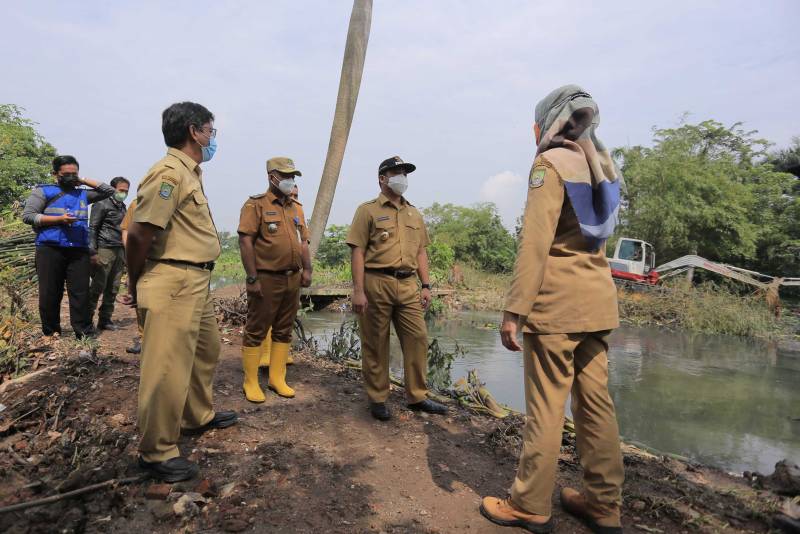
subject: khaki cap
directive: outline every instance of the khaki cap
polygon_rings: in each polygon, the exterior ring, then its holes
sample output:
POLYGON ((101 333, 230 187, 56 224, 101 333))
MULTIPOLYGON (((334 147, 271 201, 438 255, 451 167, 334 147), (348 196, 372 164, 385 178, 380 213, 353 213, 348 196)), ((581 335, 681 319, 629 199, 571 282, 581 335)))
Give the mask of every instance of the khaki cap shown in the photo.
POLYGON ((267 173, 276 170, 283 173, 296 175, 297 176, 302 176, 301 172, 295 168, 295 165, 292 159, 287 157, 274 157, 267 160, 267 173))

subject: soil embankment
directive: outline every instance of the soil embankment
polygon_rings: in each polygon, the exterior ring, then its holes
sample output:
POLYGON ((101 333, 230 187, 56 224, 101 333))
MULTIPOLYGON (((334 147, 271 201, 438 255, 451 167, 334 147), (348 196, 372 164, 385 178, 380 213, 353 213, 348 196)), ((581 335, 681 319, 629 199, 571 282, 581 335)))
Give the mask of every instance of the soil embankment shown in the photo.
MULTIPOLYGON (((241 422, 232 428, 181 439, 181 450, 202 465, 198 480, 169 486, 145 482, 117 486, 27 510, 0 514, 0 532, 226 532, 439 533, 462 532, 498 533, 510 531, 487 523, 476 510, 482 495, 504 495, 515 474, 520 422, 505 422, 473 415, 453 405, 449 417, 428 417, 405 410, 401 392, 393 391, 390 402, 395 418, 386 424, 370 419, 357 372, 306 354, 297 354, 288 379, 297 390, 297 398, 288 401, 269 393, 263 406, 247 403, 240 392, 239 333, 223 326, 223 350, 215 381, 215 402, 219 408, 239 410, 241 422)), ((119 331, 102 333, 97 352, 41 360, 45 370, 0 391, 0 502, 0 507, 41 498, 109 480, 135 476, 138 359, 124 351, 136 329, 131 310, 118 310, 119 331)), ((623 522, 628 532, 766 532, 782 498, 715 470, 650 455, 625 447, 626 476, 623 522)), ((557 486, 580 485, 580 469, 572 439, 565 434, 557 486)), ((583 532, 581 525, 556 507, 557 532, 583 532)))

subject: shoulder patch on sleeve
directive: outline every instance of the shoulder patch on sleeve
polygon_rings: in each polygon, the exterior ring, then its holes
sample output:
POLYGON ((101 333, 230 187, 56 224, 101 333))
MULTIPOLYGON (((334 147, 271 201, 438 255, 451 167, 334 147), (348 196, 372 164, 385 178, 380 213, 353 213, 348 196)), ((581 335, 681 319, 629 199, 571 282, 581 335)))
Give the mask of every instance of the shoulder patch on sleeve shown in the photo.
POLYGON ((171 196, 175 185, 167 181, 162 181, 159 190, 159 196, 163 199, 169 199, 171 196))
POLYGON ((529 188, 537 188, 543 185, 545 176, 547 171, 547 167, 537 164, 532 167, 529 178, 529 188))
POLYGON ((267 195, 265 194, 267 193, 263 193, 259 194, 251 195, 250 196, 249 198, 253 199, 257 199, 262 198, 267 195))

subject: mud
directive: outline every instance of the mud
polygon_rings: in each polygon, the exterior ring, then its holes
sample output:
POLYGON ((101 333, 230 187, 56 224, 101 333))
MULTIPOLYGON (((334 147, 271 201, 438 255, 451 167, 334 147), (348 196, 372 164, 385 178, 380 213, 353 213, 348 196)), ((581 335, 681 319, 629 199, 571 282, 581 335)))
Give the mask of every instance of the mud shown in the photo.
MULTIPOLYGON (((500 421, 468 413, 454 404, 448 417, 427 416, 406 410, 401 391, 393 391, 389 403, 395 418, 386 424, 370 418, 357 372, 306 353, 297 353, 287 379, 298 393, 291 401, 269 394, 264 405, 249 404, 242 396, 237 326, 223 326, 224 346, 214 385, 217 408, 239 410, 241 423, 228 429, 180 439, 181 450, 202 466, 198 480, 166 486, 149 481, 124 485, 22 511, 0 514, 0 532, 271 532, 392 533, 509 532, 485 521, 476 510, 482 495, 505 495, 515 473, 522 419, 500 421)), ((102 333, 97 352, 40 359, 45 370, 29 380, 7 386, 0 397, 4 409, 0 414, 0 507, 44 497, 108 480, 135 476, 138 359, 123 352, 135 332, 132 312, 122 309, 117 313, 122 330, 102 333)), ((751 478, 747 479, 625 447, 626 481, 624 491, 623 522, 627 532, 768 532, 778 511, 788 502, 751 478)), ((572 436, 564 434, 557 487, 580 485, 581 472, 572 436)), ((559 510, 555 501, 556 532, 584 532, 582 525, 559 510)))

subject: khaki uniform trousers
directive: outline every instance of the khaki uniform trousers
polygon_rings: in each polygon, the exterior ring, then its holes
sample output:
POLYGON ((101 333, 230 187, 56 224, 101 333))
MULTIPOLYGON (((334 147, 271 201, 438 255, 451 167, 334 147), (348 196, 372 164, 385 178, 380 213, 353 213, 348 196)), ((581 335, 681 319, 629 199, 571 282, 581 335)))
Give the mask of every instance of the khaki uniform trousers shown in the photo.
POLYGON ((252 347, 259 346, 265 338, 268 332, 272 328, 271 339, 279 343, 291 343, 294 323, 299 307, 301 274, 297 272, 290 274, 259 271, 258 277, 262 292, 262 296, 247 293, 248 311, 243 340, 243 347, 252 347))
POLYGON ((572 394, 572 407, 577 439, 577 448, 584 474, 584 488, 589 508, 602 516, 619 515, 621 500, 621 488, 624 477, 617 421, 613 404, 608 391, 607 332, 570 334, 524 334, 524 361, 527 422, 524 428, 523 446, 516 478, 511 489, 511 500, 519 507, 529 512, 542 515, 551 515, 551 502, 561 441, 567 395, 572 394))
POLYGON ((115 300, 119 291, 122 275, 125 269, 125 253, 123 247, 114 247, 112 248, 101 248, 97 251, 98 257, 98 264, 92 267, 91 274, 91 283, 89 293, 89 307, 92 317, 102 294, 102 303, 98 315, 98 324, 103 324, 111 321, 115 305, 115 300))
POLYGON ((137 286, 138 308, 144 319, 144 333, 142 341, 141 370, 138 400, 138 420, 141 437, 139 450, 144 460, 150 462, 162 462, 180 455, 177 445, 181 428, 190 429, 202 426, 214 417, 212 402, 212 382, 221 347, 218 327, 209 288, 210 272, 195 267, 148 261, 137 286))
POLYGON ((359 316, 359 321, 362 355, 362 375, 370 402, 383 403, 388 398, 390 387, 390 323, 394 324, 403 355, 406 396, 409 403, 421 402, 427 398, 427 330, 416 277, 398 279, 388 274, 366 272, 364 281, 368 307, 365 313, 359 316))

